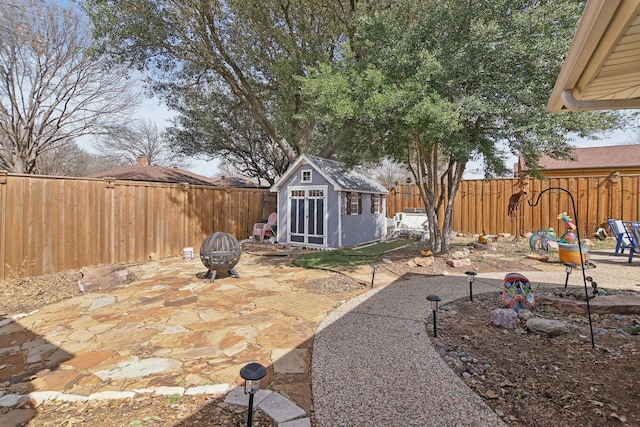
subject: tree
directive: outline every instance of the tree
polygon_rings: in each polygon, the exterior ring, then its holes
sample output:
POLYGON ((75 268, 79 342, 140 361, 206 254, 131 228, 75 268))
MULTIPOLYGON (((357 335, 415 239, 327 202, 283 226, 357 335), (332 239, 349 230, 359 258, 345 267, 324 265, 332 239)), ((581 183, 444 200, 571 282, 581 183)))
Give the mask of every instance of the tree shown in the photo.
POLYGON ((139 157, 146 156, 149 164, 159 166, 186 167, 187 163, 185 157, 174 150, 169 139, 166 138, 156 124, 150 120, 139 120, 126 124, 110 127, 106 134, 100 136, 93 144, 97 151, 104 155, 119 158, 121 165, 135 163, 139 157))
POLYGON ((80 177, 115 168, 121 166, 117 158, 110 156, 103 156, 90 153, 80 147, 73 141, 67 141, 57 145, 53 149, 45 151, 38 157, 38 161, 34 173, 44 175, 80 177))
POLYGON ((177 0, 85 0, 82 5, 94 23, 98 48, 116 60, 132 64, 150 73, 153 89, 184 117, 176 122, 175 143, 186 144, 185 150, 220 156, 251 174, 270 180, 281 171, 282 158, 287 165, 303 151, 329 156, 332 147, 313 145, 312 127, 301 124, 297 116, 306 106, 294 76, 303 76, 307 68, 318 62, 332 61, 356 2, 344 0, 233 0, 229 1, 207 0, 197 2, 177 0), (243 120, 227 120, 225 107, 230 106, 243 120), (196 134, 203 140, 194 143, 193 138, 196 134), (208 106, 210 114, 202 110, 201 105, 208 106), (276 167, 270 167, 275 157, 276 167))
POLYGON ((107 125, 119 121, 136 104, 131 81, 127 80, 125 70, 118 66, 107 66, 106 57, 90 55, 91 33, 78 11, 72 8, 66 9, 45 0, 16 0, 9 3, 0 3, 0 117, 0 161, 9 171, 19 173, 32 173, 36 170, 38 156, 83 135, 101 133, 107 125))
POLYGON ((487 176, 505 173, 504 153, 497 148, 505 144, 514 154, 523 154, 528 164, 536 164, 543 152, 559 158, 567 156, 570 149, 568 137, 572 132, 584 136, 620 126, 619 116, 614 113, 576 113, 553 115, 545 111, 546 102, 573 34, 581 9, 580 4, 569 0, 471 2, 460 0, 444 0, 436 2, 417 2, 403 0, 392 3, 390 7, 358 16, 357 36, 341 54, 342 63, 334 67, 325 64, 317 68, 312 78, 303 81, 305 95, 316 102, 307 120, 317 123, 321 131, 340 130, 338 137, 355 162, 367 157, 389 156, 404 163, 413 175, 426 209, 428 220, 428 239, 434 252, 448 251, 452 225, 453 202, 468 160, 483 159, 487 176))
POLYGON ((406 179, 410 173, 407 169, 406 165, 388 158, 384 158, 369 167, 369 173, 387 188, 391 188, 401 183, 406 182, 406 179))
POLYGON ((244 176, 265 180, 271 184, 287 169, 289 162, 284 153, 271 143, 271 140, 253 120, 242 104, 231 98, 218 93, 204 94, 192 87, 183 92, 180 99, 170 99, 169 103, 178 114, 174 120, 175 126, 169 128, 167 132, 173 146, 178 148, 185 155, 198 157, 206 153, 214 153, 244 176))

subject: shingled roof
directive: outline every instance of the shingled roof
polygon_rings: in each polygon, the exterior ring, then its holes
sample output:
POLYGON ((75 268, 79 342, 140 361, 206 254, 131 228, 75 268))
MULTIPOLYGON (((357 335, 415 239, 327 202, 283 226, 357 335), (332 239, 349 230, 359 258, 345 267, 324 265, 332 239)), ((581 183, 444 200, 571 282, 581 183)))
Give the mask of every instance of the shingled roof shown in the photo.
POLYGON ((145 157, 141 157, 135 165, 122 167, 101 172, 87 176, 89 178, 114 178, 119 180, 140 181, 171 183, 184 183, 192 185, 200 185, 222 187, 257 187, 256 183, 245 178, 229 177, 209 178, 183 169, 172 167, 153 166, 148 164, 145 157))
POLYGON ((386 194, 388 191, 384 186, 374 179, 370 177, 359 167, 355 167, 348 169, 340 162, 307 154, 302 154, 290 166, 283 176, 272 186, 271 191, 276 191, 302 163, 310 164, 315 169, 325 177, 328 181, 332 183, 337 191, 350 191, 368 193, 386 194))
MULTIPOLYGON (((542 156, 539 162, 540 166, 543 170, 572 169, 587 169, 602 168, 611 169, 640 166, 640 144, 632 144, 630 145, 622 145, 598 147, 581 148, 577 148, 572 151, 572 155, 576 160, 566 160, 554 159, 546 155, 542 156)), ((520 160, 521 167, 526 171, 527 168, 521 155, 520 160)))

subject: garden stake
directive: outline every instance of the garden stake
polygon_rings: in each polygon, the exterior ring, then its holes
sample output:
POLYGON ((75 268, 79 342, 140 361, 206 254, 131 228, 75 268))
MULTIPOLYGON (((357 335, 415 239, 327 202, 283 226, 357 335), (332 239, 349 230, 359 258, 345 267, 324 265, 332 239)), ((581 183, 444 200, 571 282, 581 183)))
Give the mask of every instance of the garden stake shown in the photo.
POLYGON ((580 235, 578 224, 577 209, 576 211, 574 196, 567 190, 560 187, 551 187, 542 191, 538 196, 535 203, 527 201, 529 206, 533 207, 539 204, 541 196, 548 191, 555 190, 563 191, 567 193, 571 201, 573 211, 576 235, 580 257, 583 280, 585 292, 586 302, 590 329, 592 349, 595 347, 594 335, 589 301, 590 299, 588 290, 582 249, 580 235))

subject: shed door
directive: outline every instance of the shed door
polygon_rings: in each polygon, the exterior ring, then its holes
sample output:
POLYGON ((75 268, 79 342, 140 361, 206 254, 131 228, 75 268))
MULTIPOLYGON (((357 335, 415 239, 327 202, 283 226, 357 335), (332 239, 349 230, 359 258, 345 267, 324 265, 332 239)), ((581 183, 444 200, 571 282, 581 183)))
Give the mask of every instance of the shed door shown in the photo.
POLYGON ((325 222, 324 222, 326 207, 326 190, 323 188, 307 188, 303 189, 291 189, 289 192, 290 205, 289 214, 289 241, 293 243, 298 243, 319 246, 326 246, 326 241, 325 222))

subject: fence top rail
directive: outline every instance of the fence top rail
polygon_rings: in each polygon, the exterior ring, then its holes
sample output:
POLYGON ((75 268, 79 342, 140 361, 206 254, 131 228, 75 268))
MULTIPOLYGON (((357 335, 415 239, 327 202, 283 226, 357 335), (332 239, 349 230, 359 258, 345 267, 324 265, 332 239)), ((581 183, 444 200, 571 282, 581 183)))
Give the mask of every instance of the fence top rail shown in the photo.
POLYGON ((104 182, 110 185, 119 186, 163 187, 172 188, 200 188, 220 190, 231 189, 239 191, 264 191, 270 189, 267 187, 236 187, 213 185, 204 185, 187 183, 156 181, 128 180, 118 179, 111 177, 97 178, 64 176, 25 174, 8 172, 4 170, 0 170, 0 176, 32 179, 51 180, 76 181, 77 182, 83 181, 88 182, 104 182))

